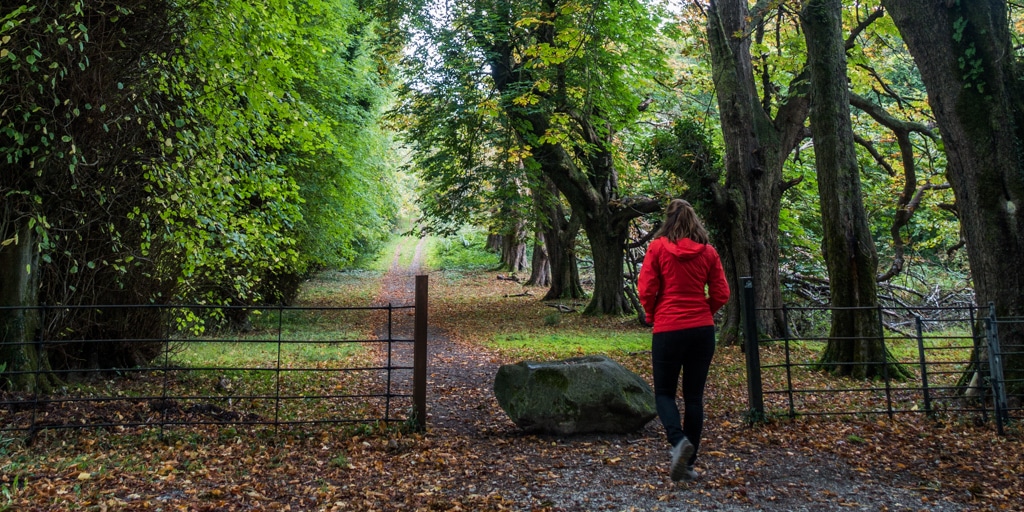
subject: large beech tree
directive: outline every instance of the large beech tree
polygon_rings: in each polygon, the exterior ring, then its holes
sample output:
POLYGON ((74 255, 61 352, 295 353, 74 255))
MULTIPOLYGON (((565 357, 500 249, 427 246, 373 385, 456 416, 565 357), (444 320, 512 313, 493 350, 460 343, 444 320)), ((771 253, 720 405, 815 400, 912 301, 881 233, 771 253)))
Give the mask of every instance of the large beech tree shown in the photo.
MULTIPOLYGON (((883 0, 920 70, 943 141, 948 161, 947 174, 956 198, 956 206, 962 226, 978 305, 984 307, 994 302, 998 316, 1024 316, 1024 274, 1020 270, 1024 265, 1024 154, 1024 86, 1019 59, 1012 44, 1006 0, 952 0, 939 2, 930 0, 883 0)), ((1024 359, 1019 348, 1024 342, 1024 330, 1017 324, 1000 325, 1000 340, 1018 354, 1004 359, 1007 371, 1024 371, 1024 359)))
MULTIPOLYGON (((752 276, 756 294, 756 304, 763 312, 759 319, 759 326, 768 335, 778 335, 785 332, 781 312, 782 299, 779 278, 779 219, 782 193, 796 182, 784 180, 782 171, 786 158, 806 135, 804 125, 808 112, 808 103, 804 89, 805 76, 801 74, 794 78, 787 94, 778 99, 770 89, 760 96, 755 80, 751 51, 751 38, 764 33, 759 29, 768 2, 759 2, 752 13, 746 0, 711 0, 708 10, 707 30, 725 149, 725 192, 717 195, 719 201, 714 210, 726 228, 719 243, 725 269, 734 290, 739 290, 739 277, 752 276)), ((722 335, 722 343, 735 342, 739 316, 738 302, 739 293, 735 293, 727 312, 727 323, 722 335)))
MULTIPOLYGON (((531 171, 539 172, 555 186, 571 207, 571 219, 579 223, 589 240, 594 263, 595 289, 585 312, 596 314, 621 314, 634 309, 624 294, 624 256, 630 219, 659 210, 658 200, 645 197, 631 197, 620 188, 618 168, 620 164, 616 136, 636 118, 642 99, 636 88, 663 70, 663 56, 654 43, 659 21, 643 1, 623 0, 593 3, 570 0, 542 0, 522 2, 503 0, 469 0, 449 5, 448 19, 435 21, 427 31, 434 31, 438 22, 454 27, 442 52, 425 50, 419 61, 441 58, 433 73, 420 73, 422 84, 410 87, 436 95, 468 90, 494 92, 486 101, 452 112, 453 116, 473 116, 483 112, 503 117, 518 135, 516 151, 531 171)), ((435 13, 424 13, 421 19, 430 22, 435 13)), ((549 243, 566 237, 545 235, 549 243)), ((557 273, 555 255, 551 253, 553 272, 557 273)), ((563 233, 572 233, 571 221, 563 233)))
POLYGON ((888 356, 878 312, 876 277, 878 258, 861 193, 860 170, 856 155, 849 103, 850 94, 848 86, 840 0, 809 0, 801 12, 801 21, 807 44, 811 107, 810 116, 819 189, 825 258, 828 270, 832 312, 832 324, 828 343, 821 359, 823 367, 834 373, 862 378, 904 373, 899 367, 887 368, 888 356))

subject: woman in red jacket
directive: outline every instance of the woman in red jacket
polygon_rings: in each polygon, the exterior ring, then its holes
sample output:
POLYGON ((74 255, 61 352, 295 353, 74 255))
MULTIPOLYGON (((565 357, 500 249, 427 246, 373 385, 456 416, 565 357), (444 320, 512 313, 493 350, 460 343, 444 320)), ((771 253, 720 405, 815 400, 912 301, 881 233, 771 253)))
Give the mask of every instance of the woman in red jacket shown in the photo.
POLYGON ((648 324, 653 324, 652 349, 653 377, 657 411, 671 446, 672 461, 670 474, 673 481, 692 480, 698 476, 693 468, 700 442, 704 417, 703 395, 711 361, 715 350, 714 314, 727 302, 730 292, 718 253, 709 243, 708 233, 688 201, 674 199, 667 207, 665 219, 647 250, 639 277, 638 291, 648 324), (676 401, 676 392, 681 371, 683 376, 682 385, 684 408, 683 422, 676 401))

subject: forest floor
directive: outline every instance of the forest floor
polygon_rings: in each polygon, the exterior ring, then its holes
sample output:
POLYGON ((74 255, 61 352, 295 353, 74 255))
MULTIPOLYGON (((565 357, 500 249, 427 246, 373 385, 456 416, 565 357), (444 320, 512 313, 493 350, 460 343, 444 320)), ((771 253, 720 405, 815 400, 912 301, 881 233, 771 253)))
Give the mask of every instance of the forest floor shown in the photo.
MULTIPOLYGON (((751 427, 743 419, 738 402, 745 403, 745 388, 738 389, 715 371, 708 392, 705 437, 697 467, 702 476, 691 484, 670 481, 668 447, 657 419, 632 435, 539 436, 522 433, 506 416, 492 394, 493 377, 501 364, 516 362, 487 349, 466 333, 480 333, 485 325, 518 321, 524 311, 536 311, 537 297, 515 297, 517 290, 489 273, 468 284, 464 275, 454 282, 432 277, 428 433, 392 461, 408 467, 390 467, 390 473, 404 477, 371 476, 374 488, 402 488, 410 478, 420 481, 430 509, 510 508, 520 510, 773 510, 784 511, 839 510, 1024 510, 1022 445, 1020 437, 998 437, 990 426, 942 424, 909 417, 908 421, 835 419, 786 421, 751 427), (468 291, 492 297, 489 306, 463 298, 468 291), (422 459, 430 470, 415 464, 422 459)), ((408 295, 416 265, 408 269, 393 267, 381 286, 390 296, 408 295)), ((649 353, 623 355, 625 364, 649 379, 649 353)), ((735 348, 722 348, 716 358, 743 358, 735 348)))
MULTIPOLYGON (((430 278, 430 311, 427 430, 419 433, 390 429, 317 427, 278 433, 175 430, 166 435, 120 435, 99 431, 43 433, 33 446, 7 446, 12 463, 0 462, 0 509, 43 510, 525 510, 533 511, 648 510, 796 511, 839 510, 903 511, 1024 510, 1024 448, 1019 430, 999 437, 990 423, 956 420, 939 422, 917 415, 902 417, 779 420, 751 426, 742 417, 747 393, 741 377, 724 370, 743 357, 735 347, 720 348, 709 382, 705 434, 697 467, 701 478, 691 483, 671 483, 668 473, 668 445, 656 420, 630 435, 543 436, 526 434, 511 423, 494 398, 491 383, 498 368, 516 358, 482 343, 499 326, 539 321, 549 311, 535 295, 519 296, 522 286, 497 279, 495 272, 453 275, 433 271, 430 278)), ((395 256, 391 270, 381 278, 377 303, 411 302, 415 274, 420 271, 422 244, 407 267, 395 256)), ((649 380, 649 352, 616 354, 618 361, 649 380)), ((600 322, 610 331, 638 328, 619 319, 590 319, 574 315, 571 322, 600 322)))

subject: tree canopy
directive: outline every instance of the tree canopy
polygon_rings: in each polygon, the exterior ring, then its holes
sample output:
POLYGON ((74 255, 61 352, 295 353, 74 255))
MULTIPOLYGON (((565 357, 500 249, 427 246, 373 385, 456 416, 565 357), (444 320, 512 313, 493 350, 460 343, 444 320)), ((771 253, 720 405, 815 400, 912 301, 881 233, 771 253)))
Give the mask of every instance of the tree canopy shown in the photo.
MULTIPOLYGON (((782 300, 841 301, 837 254, 852 237, 865 249, 861 292, 903 302, 916 300, 926 282, 1010 301, 1014 289, 986 259, 992 245, 1015 253, 1019 211, 1015 181, 995 168, 1018 169, 1019 37, 1017 7, 1004 1, 985 0, 983 10, 870 0, 849 5, 822 2, 722 0, 677 3, 648 0, 416 0, 198 1, 90 0, 35 2, 21 0, 0 6, 0 223, 0 305, 175 303, 245 305, 289 302, 302 279, 318 269, 348 265, 386 240, 398 217, 400 168, 419 178, 420 231, 447 234, 469 223, 506 237, 505 251, 522 251, 530 237, 549 256, 552 275, 548 298, 589 296, 588 314, 626 314, 639 308, 629 295, 636 259, 670 197, 687 196, 705 218, 734 287, 741 276, 754 276, 766 335, 783 332, 782 300), (829 65, 848 79, 825 84, 827 74, 813 69, 825 47, 839 51, 829 65), (1005 114, 999 129, 981 125, 959 109, 1005 114), (820 12, 830 40, 815 32, 808 9, 820 12), (931 19, 945 32, 923 34, 917 19, 931 19), (850 135, 837 146, 822 138, 827 131, 850 135)), ((4 317, 11 339, 23 339, 40 326, 29 309, 4 317)), ((67 313, 47 328, 57 333, 89 329, 95 318, 67 313)), ((735 341, 739 315, 735 302, 725 309, 723 339, 735 341)), ((122 329, 153 329, 163 319, 125 319, 122 329)), ((38 354, 3 354, 4 360, 37 361, 38 354)), ((84 358, 68 353, 57 365, 84 358)))

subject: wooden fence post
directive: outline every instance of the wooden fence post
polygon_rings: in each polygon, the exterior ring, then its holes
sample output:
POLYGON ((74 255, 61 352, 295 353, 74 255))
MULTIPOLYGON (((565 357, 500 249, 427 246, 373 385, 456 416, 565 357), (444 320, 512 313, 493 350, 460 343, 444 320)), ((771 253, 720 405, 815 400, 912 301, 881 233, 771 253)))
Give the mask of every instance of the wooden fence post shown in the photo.
POLYGON ((746 360, 749 408, 748 413, 748 420, 752 423, 762 421, 765 417, 757 327, 756 310, 753 282, 751 277, 741 277, 741 309, 743 320, 744 345, 743 346, 746 360))
POLYGON ((427 337, 428 287, 428 275, 416 275, 415 300, 414 339, 413 386, 414 418, 418 430, 425 430, 426 426, 427 348, 427 337))

